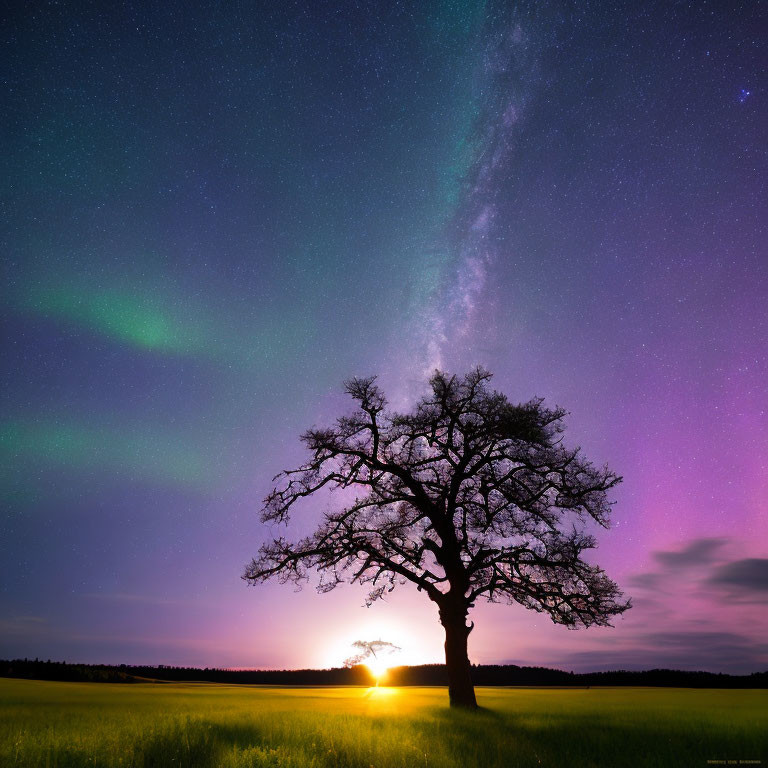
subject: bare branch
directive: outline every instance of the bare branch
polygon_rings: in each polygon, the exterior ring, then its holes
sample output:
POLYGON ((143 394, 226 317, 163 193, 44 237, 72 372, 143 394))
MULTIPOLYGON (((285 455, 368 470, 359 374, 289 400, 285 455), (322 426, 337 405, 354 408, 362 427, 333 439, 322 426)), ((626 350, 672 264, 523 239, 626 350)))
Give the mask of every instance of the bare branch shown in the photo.
POLYGON ((341 509, 326 513, 314 534, 294 544, 280 538, 263 545, 243 576, 252 585, 274 577, 301 586, 311 570, 320 573, 319 589, 326 592, 345 580, 370 586, 369 603, 382 597, 401 583, 410 582, 440 606, 441 616, 464 615, 477 600, 513 602, 547 614, 556 622, 570 627, 604 625, 629 607, 615 584, 597 567, 586 563, 582 556, 595 542, 579 528, 589 520, 607 528, 612 504, 607 495, 622 479, 606 467, 594 467, 579 451, 563 446, 563 408, 547 408, 540 398, 516 406, 488 386, 492 374, 479 367, 461 378, 436 371, 430 381, 430 391, 410 413, 388 413, 386 400, 372 377, 351 379, 344 384, 358 409, 338 419, 333 427, 310 429, 300 437, 311 454, 306 464, 277 476, 278 484, 264 500, 261 521, 284 525, 297 501, 331 489, 354 489, 358 498, 341 509))

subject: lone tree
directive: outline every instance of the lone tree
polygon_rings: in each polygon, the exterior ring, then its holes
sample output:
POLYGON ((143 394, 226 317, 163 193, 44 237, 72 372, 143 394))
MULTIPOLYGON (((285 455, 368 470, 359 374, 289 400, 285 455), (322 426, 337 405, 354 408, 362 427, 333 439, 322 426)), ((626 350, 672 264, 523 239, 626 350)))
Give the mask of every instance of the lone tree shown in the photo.
POLYGON ((386 656, 402 649, 392 643, 379 639, 371 641, 354 641, 353 646, 358 652, 345 660, 344 666, 349 668, 365 664, 375 679, 377 688, 381 678, 386 674, 387 666, 385 662, 386 656))
POLYGON ((554 622, 572 628, 609 625, 609 620, 631 606, 601 569, 582 560, 582 553, 596 545, 582 527, 590 519, 607 528, 611 503, 606 494, 622 479, 608 469, 594 467, 579 451, 562 446, 564 409, 547 409, 540 398, 515 406, 502 394, 489 388, 490 373, 479 367, 462 378, 437 371, 430 380, 431 392, 409 413, 390 412, 374 378, 354 378, 344 385, 359 407, 353 415, 340 417, 332 428, 309 430, 300 437, 313 456, 304 465, 274 477, 280 483, 265 499, 261 517, 263 523, 286 523, 294 503, 325 488, 348 489, 342 509, 326 513, 315 533, 293 544, 280 537, 263 545, 242 578, 254 585, 276 576, 281 582, 303 582, 310 568, 321 574, 318 590, 325 593, 344 581, 370 585, 369 604, 408 581, 435 603, 446 635, 445 649, 451 706, 477 707, 466 645, 474 623, 467 624, 468 613, 478 599, 518 604, 549 615, 554 622))
POLYGON ((372 641, 355 641, 352 645, 358 652, 345 660, 344 667, 353 667, 363 663, 368 659, 372 659, 376 662, 380 662, 385 656, 402 649, 393 643, 379 639, 372 641))

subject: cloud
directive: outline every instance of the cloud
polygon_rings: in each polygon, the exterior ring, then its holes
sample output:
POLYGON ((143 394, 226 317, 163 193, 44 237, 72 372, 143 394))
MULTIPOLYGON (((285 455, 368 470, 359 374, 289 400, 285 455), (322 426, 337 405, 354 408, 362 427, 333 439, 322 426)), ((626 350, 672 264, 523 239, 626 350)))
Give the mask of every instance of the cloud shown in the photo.
POLYGON ((768 668, 768 643, 764 640, 766 625, 762 605, 768 598, 768 559, 735 557, 735 553, 745 553, 745 543, 727 537, 694 539, 681 543, 677 548, 654 551, 648 571, 631 575, 627 580, 637 590, 635 606, 618 633, 601 644, 599 648, 585 648, 562 659, 574 668, 604 670, 623 668, 629 669, 670 668, 746 673, 768 668))
POLYGON ((653 553, 654 559, 662 565, 671 568, 680 568, 704 565, 712 562, 716 557, 717 552, 729 541, 724 538, 700 538, 692 540, 680 550, 674 551, 657 551, 653 553))
POLYGON ((732 560, 726 558, 726 550, 737 550, 736 543, 727 538, 700 538, 691 540, 676 550, 655 551, 651 554, 659 567, 642 573, 633 574, 628 577, 628 583, 645 592, 645 597, 653 599, 671 591, 678 595, 681 587, 685 586, 688 595, 715 601, 726 595, 732 603, 762 602, 768 595, 768 558, 747 558, 732 560))
POLYGON ((618 649, 598 649, 575 652, 562 656, 562 666, 582 671, 637 670, 662 668, 746 674, 768 668, 768 643, 736 633, 716 632, 665 631, 638 635, 631 640, 631 646, 618 649))
POLYGON ((650 592, 663 591, 665 586, 671 583, 675 583, 679 577, 679 572, 686 569, 700 568, 704 566, 710 567, 717 561, 720 552, 730 541, 726 538, 697 538, 689 541, 676 550, 658 550, 651 553, 654 561, 660 566, 656 569, 630 575, 627 580, 630 585, 650 592))
POLYGON ((733 632, 717 631, 702 632, 694 631, 660 631, 642 634, 637 637, 638 642, 646 644, 652 648, 675 648, 687 651, 695 645, 710 649, 733 648, 755 648, 764 653, 768 652, 768 643, 758 643, 747 637, 733 632))
POLYGON ((712 585, 727 587, 737 587, 757 592, 768 592, 768 559, 760 558, 748 558, 730 562, 720 566, 708 581, 712 585))
POLYGON ((33 634, 38 633, 46 628, 47 622, 45 618, 37 616, 15 616, 0 620, 0 634, 10 636, 33 634))
POLYGON ((636 574, 630 575, 627 579, 627 583, 632 586, 650 590, 655 589, 661 585, 663 574, 656 572, 648 572, 646 573, 636 574))

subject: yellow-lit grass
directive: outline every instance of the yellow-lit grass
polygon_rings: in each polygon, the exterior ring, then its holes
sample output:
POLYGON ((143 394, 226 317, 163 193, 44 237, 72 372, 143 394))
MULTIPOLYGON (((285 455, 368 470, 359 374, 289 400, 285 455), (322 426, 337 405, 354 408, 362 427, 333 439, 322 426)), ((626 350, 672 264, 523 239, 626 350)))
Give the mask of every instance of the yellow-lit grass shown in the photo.
POLYGON ((448 766, 458 768, 608 766, 707 766, 707 760, 759 760, 768 767, 768 691, 709 690, 630 688, 555 689, 477 689, 482 710, 476 714, 451 711, 443 688, 292 688, 227 686, 211 684, 146 684, 124 685, 63 683, 0 679, 0 766, 58 767, 93 766, 240 768, 247 766, 421 768, 448 766))

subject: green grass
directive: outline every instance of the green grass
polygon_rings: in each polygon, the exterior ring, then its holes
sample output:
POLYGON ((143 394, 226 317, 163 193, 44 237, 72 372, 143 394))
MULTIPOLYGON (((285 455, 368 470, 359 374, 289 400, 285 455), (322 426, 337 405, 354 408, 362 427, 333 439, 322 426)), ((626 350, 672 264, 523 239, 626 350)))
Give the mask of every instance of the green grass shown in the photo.
POLYGON ((245 766, 420 768, 447 766, 458 768, 605 766, 609 768, 648 766, 706 766, 708 760, 768 762, 768 692, 763 690, 709 690, 630 688, 555 689, 478 689, 479 714, 449 711, 445 688, 288 688, 228 686, 209 684, 151 684, 117 685, 0 679, 0 766, 46 767, 97 766, 239 768, 245 766))

